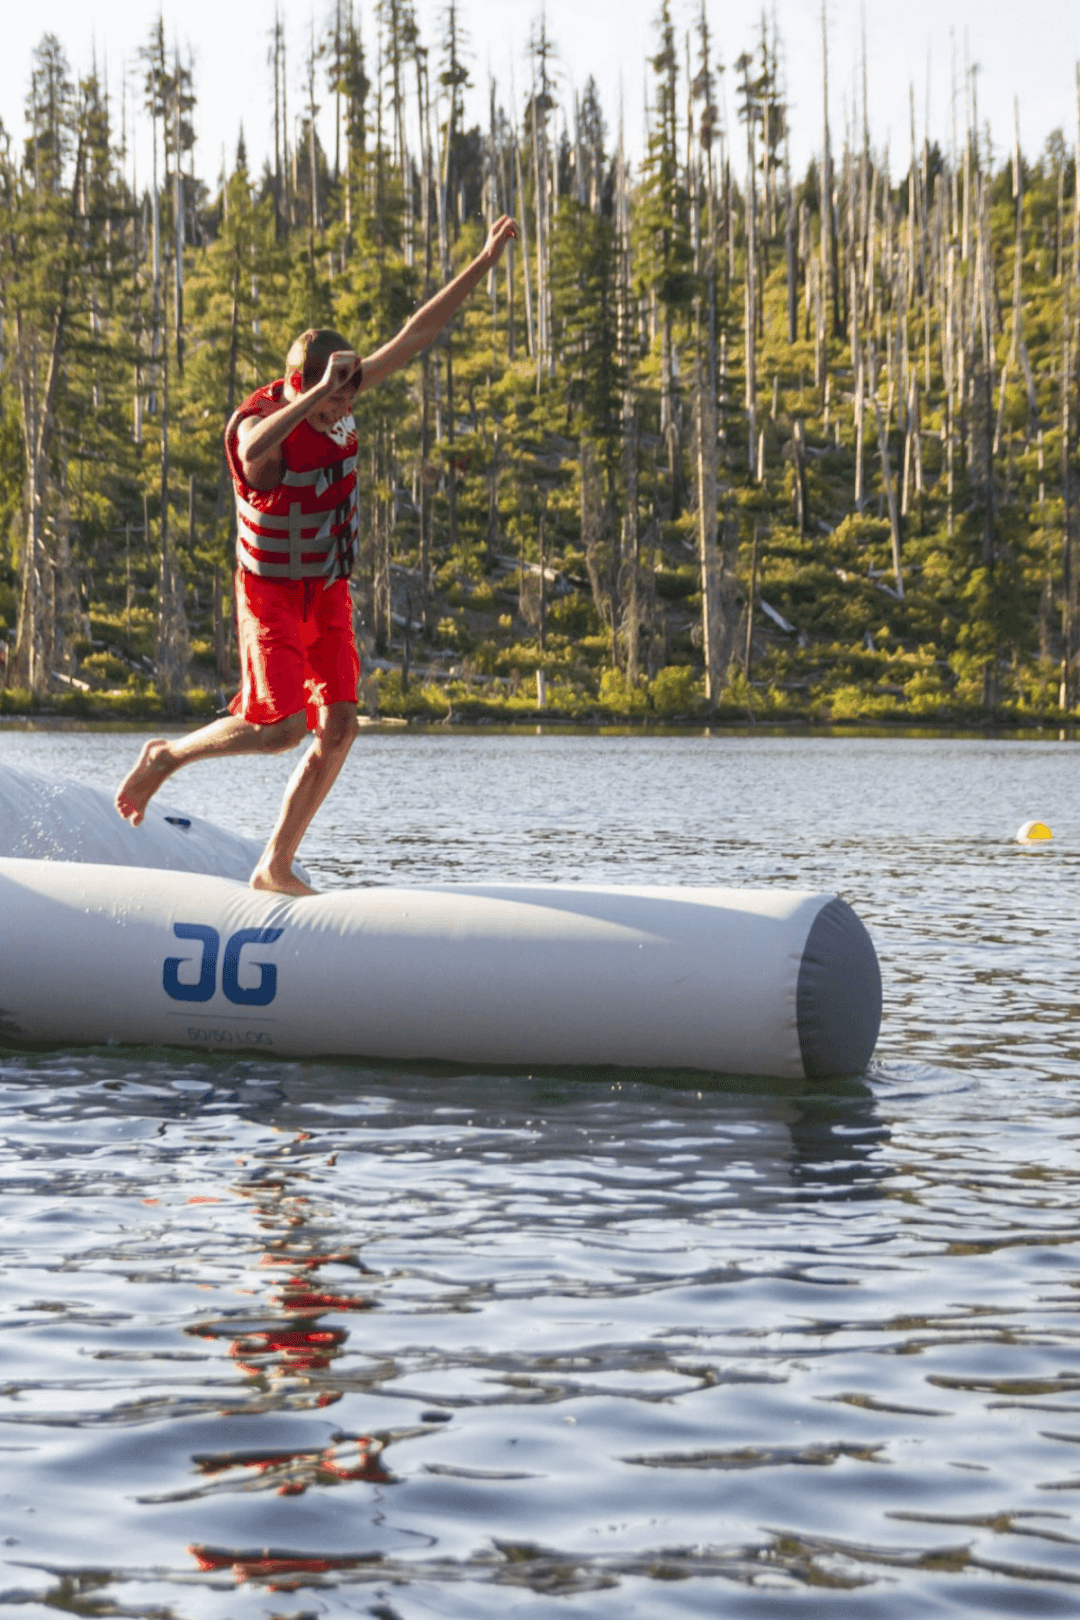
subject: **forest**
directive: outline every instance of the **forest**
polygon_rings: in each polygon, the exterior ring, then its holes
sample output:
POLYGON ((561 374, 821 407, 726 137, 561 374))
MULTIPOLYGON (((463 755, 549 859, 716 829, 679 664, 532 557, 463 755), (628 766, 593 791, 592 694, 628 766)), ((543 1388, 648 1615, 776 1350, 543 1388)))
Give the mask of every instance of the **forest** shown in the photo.
POLYGON ((410 369, 357 399, 362 543, 352 586, 368 713, 425 720, 681 720, 1058 724, 1080 707, 1080 67, 1076 111, 1033 160, 1021 150, 1021 108, 1005 145, 979 119, 977 70, 953 61, 950 129, 917 129, 914 93, 903 155, 871 142, 866 63, 834 111, 824 10, 819 63, 800 64, 799 106, 819 108, 813 160, 801 176, 791 166, 791 91, 782 40, 764 14, 742 40, 715 37, 705 1, 688 31, 661 0, 647 72, 647 145, 635 163, 592 80, 573 90, 541 12, 529 37, 523 103, 491 79, 484 122, 468 127, 465 93, 478 71, 461 7, 449 0, 437 39, 423 41, 409 0, 337 1, 300 61, 289 59, 280 13, 248 69, 272 124, 272 156, 252 173, 242 131, 216 179, 195 172, 199 108, 192 68, 154 22, 119 107, 96 69, 76 81, 61 40, 46 33, 29 66, 26 140, 0 131, 0 712, 130 717, 213 715, 236 688, 232 493, 221 445, 224 422, 250 390, 280 375, 289 341, 307 326, 333 326, 370 351, 479 250, 492 219, 512 212, 521 235, 434 346, 410 369), (148 130, 149 172, 137 172, 135 128, 148 130))

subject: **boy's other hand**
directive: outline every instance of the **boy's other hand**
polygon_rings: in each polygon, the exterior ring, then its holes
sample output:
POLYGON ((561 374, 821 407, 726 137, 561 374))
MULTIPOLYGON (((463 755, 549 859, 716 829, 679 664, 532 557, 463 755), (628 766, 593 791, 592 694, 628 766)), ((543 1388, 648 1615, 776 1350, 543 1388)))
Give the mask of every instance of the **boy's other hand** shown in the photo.
POLYGON ((361 364, 359 357, 355 351, 337 351, 330 355, 323 377, 316 386, 323 397, 327 397, 336 393, 359 379, 361 364))

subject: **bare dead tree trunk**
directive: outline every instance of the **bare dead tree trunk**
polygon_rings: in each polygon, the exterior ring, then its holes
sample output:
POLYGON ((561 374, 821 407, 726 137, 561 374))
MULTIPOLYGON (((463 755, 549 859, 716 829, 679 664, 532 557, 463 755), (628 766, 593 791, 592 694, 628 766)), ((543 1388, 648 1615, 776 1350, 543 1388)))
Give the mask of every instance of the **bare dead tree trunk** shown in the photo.
POLYGON ((448 448, 447 457, 448 532, 447 536, 450 547, 455 548, 458 542, 458 471, 454 452, 455 442, 455 413, 452 322, 445 329, 443 338, 446 372, 446 435, 448 448))
POLYGON ((389 512, 384 489, 386 475, 385 430, 380 424, 372 437, 370 460, 371 473, 370 500, 372 547, 372 628, 377 648, 384 654, 389 654, 392 640, 392 610, 389 535, 389 512))
POLYGON ((173 189, 174 225, 174 308, 173 312, 175 353, 178 378, 182 378, 184 362, 184 277, 185 209, 184 179, 181 166, 181 81, 179 60, 177 53, 174 58, 173 109, 174 178, 173 189))
MULTIPOLYGON (((507 360, 513 362, 516 357, 515 296, 515 244, 512 239, 507 245, 505 256, 507 327, 507 360)), ((503 183, 503 196, 506 200, 506 207, 513 213, 512 197, 513 193, 513 182, 512 173, 507 174, 508 166, 504 149, 500 155, 503 183)))
POLYGON ((874 404, 879 449, 889 513, 894 574, 898 595, 903 599, 904 591, 901 560, 902 544, 900 522, 895 489, 892 477, 888 443, 888 430, 880 405, 875 395, 874 404))
POLYGON ((547 582, 546 577, 547 564, 546 559, 546 530, 548 493, 546 485, 541 485, 541 507, 538 530, 539 567, 538 612, 538 649, 542 658, 545 652, 546 644, 547 582))
POLYGON ((221 681, 227 680, 229 673, 226 650, 226 638, 223 608, 222 573, 220 564, 214 563, 212 610, 214 646, 215 672, 221 681))
POLYGON ((708 354, 702 352, 700 309, 697 324, 697 361, 695 382, 696 452, 696 497, 698 513, 699 562, 702 598, 702 640, 705 670, 705 696, 711 707, 716 706, 722 687, 719 610, 720 563, 717 547, 717 441, 714 398, 708 354))
POLYGON ((501 446, 499 429, 495 428, 493 450, 488 471, 488 516, 486 536, 486 561, 489 568, 494 565, 499 543, 499 483, 501 467, 501 446))
POLYGON ((606 513, 603 499, 600 474, 592 447, 584 438, 580 443, 581 491, 581 536, 594 604, 600 621, 611 632, 613 665, 618 663, 618 610, 615 585, 616 563, 606 530, 606 513))
POLYGON ((534 202, 534 215, 536 230, 537 306, 536 386, 540 392, 544 368, 548 357, 549 341, 547 318, 548 308, 547 291, 549 278, 547 264, 545 187, 546 167, 540 157, 542 144, 537 113, 537 98, 534 85, 531 113, 534 202))
POLYGON ((309 181, 311 194, 309 217, 312 261, 314 259, 314 240, 321 228, 316 143, 315 63, 314 29, 311 22, 308 64, 308 155, 309 181))
MULTIPOLYGON (((86 155, 85 132, 81 123, 64 245, 60 283, 53 311, 44 382, 40 385, 36 336, 25 324, 21 310, 15 309, 16 362, 26 466, 27 522, 20 586, 18 631, 8 683, 22 685, 39 694, 49 689, 56 624, 52 613, 51 566, 46 535, 46 504, 49 460, 55 428, 55 410, 71 307, 74 256, 86 155)), ((8 247, 16 257, 14 242, 8 247)))
POLYGON ((865 372, 862 353, 862 346, 857 334, 857 342, 855 362, 855 386, 854 403, 855 435, 855 461, 853 498, 856 511, 861 513, 864 502, 864 449, 865 427, 865 372))
POLYGON ((802 420, 796 416, 792 425, 791 455, 793 468, 793 501, 796 526, 800 535, 805 534, 808 526, 808 503, 806 477, 806 458, 804 430, 802 420))
POLYGON ((272 50, 274 90, 274 178, 275 236, 281 242, 287 233, 287 213, 285 201, 287 162, 287 130, 285 122, 284 89, 284 34, 279 8, 275 6, 272 50))
POLYGON ((828 71, 828 42, 825 4, 822 0, 821 14, 822 36, 823 104, 823 163, 820 205, 821 211, 822 270, 826 285, 822 295, 824 300, 827 290, 831 295, 833 310, 833 331, 838 336, 842 336, 843 328, 840 293, 835 211, 833 204, 833 180, 829 116, 828 71))
POLYGON ((632 372, 632 302, 629 192, 621 126, 616 174, 617 279, 617 318, 624 382, 621 404, 621 450, 624 486, 624 507, 620 537, 620 563, 610 593, 614 659, 618 663, 616 626, 620 625, 625 672, 630 683, 636 683, 639 674, 640 612, 639 592, 640 554, 638 470, 638 412, 632 372))
POLYGON ((1063 649, 1061 686, 1059 700, 1062 710, 1071 708, 1077 700, 1077 655, 1080 642, 1080 581, 1076 555, 1074 497, 1071 464, 1072 417, 1071 400, 1072 375, 1074 366, 1071 286, 1067 285, 1063 306, 1061 398, 1062 578, 1062 633, 1063 649))
MULTIPOLYGON (((226 373, 226 394, 225 417, 226 423, 231 419, 235 406, 239 333, 239 281, 241 272, 240 253, 240 239, 239 233, 236 240, 231 290, 230 334, 226 373)), ((220 522, 225 513, 229 479, 228 467, 223 449, 219 453, 219 468, 215 502, 215 520, 220 522)))
POLYGON ((738 534, 737 512, 729 492, 726 502, 723 521, 720 555, 718 606, 718 642, 714 658, 718 687, 721 692, 727 682, 728 672, 735 650, 740 614, 737 572, 738 534))
POLYGON ((785 249, 788 343, 794 345, 798 337, 798 256, 796 248, 795 209, 791 179, 785 147, 785 249))
POLYGON ((529 257, 528 228, 519 148, 515 138, 513 144, 513 157, 516 179, 516 196, 517 200, 516 215, 520 233, 526 317, 526 336, 530 359, 539 357, 535 331, 529 257))
POLYGON ((759 526, 755 521, 752 547, 751 566, 746 615, 746 632, 743 663, 743 675, 749 686, 752 656, 752 640, 754 620, 754 610, 757 585, 759 526))
POLYGON ((746 266, 744 287, 745 337, 745 407, 747 415, 748 447, 748 466, 753 470, 757 435, 756 400, 757 392, 756 357, 757 325, 757 282, 756 167, 754 133, 754 117, 748 82, 745 89, 747 100, 747 178, 746 201, 746 266))
POLYGON ((160 522, 159 601, 156 656, 158 683, 167 710, 177 713, 182 703, 190 658, 187 620, 184 606, 182 579, 174 558, 169 525, 170 418, 169 361, 167 347, 163 345, 160 368, 160 522))

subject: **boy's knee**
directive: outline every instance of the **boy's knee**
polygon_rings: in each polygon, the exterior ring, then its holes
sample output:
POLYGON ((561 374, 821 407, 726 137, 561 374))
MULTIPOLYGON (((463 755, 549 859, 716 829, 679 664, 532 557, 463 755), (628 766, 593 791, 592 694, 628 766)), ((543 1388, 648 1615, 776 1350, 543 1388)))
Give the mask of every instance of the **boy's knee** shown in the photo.
POLYGON ((304 711, 299 711, 278 722, 260 729, 263 734, 263 746, 269 751, 285 751, 296 747, 303 739, 307 732, 306 715, 304 711))
POLYGON ((356 736, 357 730, 357 720, 355 711, 345 707, 339 708, 335 706, 326 711, 319 728, 319 739, 323 746, 332 751, 347 750, 356 736))

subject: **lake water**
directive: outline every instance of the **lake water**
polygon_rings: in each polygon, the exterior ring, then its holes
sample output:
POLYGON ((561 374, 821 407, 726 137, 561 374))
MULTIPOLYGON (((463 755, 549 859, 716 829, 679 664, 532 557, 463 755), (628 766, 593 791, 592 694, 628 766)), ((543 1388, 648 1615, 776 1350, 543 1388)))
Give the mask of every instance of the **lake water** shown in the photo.
MULTIPOLYGON (((605 1073, 584 1079, 229 1058, 160 1049, 0 1052, 3 1202, 0 1338, 0 1613, 280 1620, 342 1615, 380 1620, 735 1617, 1075 1616, 1080 1610, 1080 1022, 1077 1011, 1080 749, 1073 742, 895 738, 372 735, 361 737, 303 852, 322 885, 489 877, 776 885, 842 892, 870 927, 882 964, 886 1014, 875 1060, 863 1078, 817 1085, 605 1073), (1047 819, 1056 841, 1034 853, 1011 842, 1021 821, 1047 819)), ((167 785, 163 797, 243 831, 267 832, 291 760, 199 765, 167 785)), ((111 783, 142 741, 132 734, 0 732, 0 761, 111 783)))

